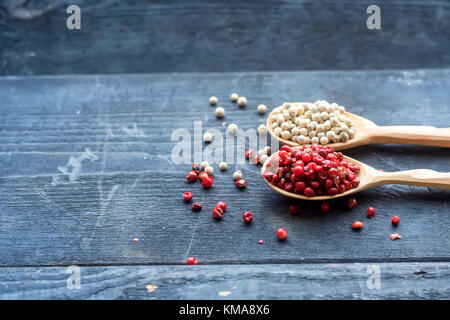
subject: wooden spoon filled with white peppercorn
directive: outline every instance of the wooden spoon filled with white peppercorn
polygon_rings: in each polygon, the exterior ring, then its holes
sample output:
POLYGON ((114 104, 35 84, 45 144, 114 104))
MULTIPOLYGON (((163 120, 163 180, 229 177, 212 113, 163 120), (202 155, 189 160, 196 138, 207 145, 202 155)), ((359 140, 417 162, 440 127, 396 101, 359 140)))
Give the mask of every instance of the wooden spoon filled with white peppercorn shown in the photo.
POLYGON ((330 145, 333 149, 337 151, 368 144, 383 143, 391 143, 420 145, 444 147, 450 148, 450 128, 438 128, 430 126, 379 126, 367 119, 346 111, 343 107, 334 103, 330 104, 323 101, 312 103, 297 102, 293 103, 286 103, 274 109, 267 118, 267 128, 271 135, 282 144, 293 146, 297 146, 314 143, 330 145))

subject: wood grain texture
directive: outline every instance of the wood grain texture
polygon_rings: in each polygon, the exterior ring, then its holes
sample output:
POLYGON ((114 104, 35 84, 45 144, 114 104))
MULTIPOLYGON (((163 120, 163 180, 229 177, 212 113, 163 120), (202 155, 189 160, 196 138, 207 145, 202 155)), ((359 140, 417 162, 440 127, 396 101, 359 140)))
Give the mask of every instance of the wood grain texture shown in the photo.
POLYGON ((366 26, 367 8, 374 1, 366 0, 333 1, 247 0, 151 0, 130 1, 112 0, 89 1, 30 0, 24 9, 38 10, 39 14, 30 19, 19 19, 15 13, 14 4, 24 1, 7 0, 0 9, 0 75, 128 73, 213 71, 310 70, 320 70, 437 68, 450 66, 450 6, 448 1, 426 1, 380 0, 375 3, 381 7, 381 30, 368 30, 366 26), (77 4, 81 7, 82 18, 81 31, 67 30, 66 25, 66 9, 69 4, 77 4))
POLYGON ((231 265, 207 266, 126 266, 80 267, 80 289, 68 289, 67 280, 74 272, 66 273, 66 267, 0 268, 0 299, 193 299, 216 299, 220 300, 253 299, 429 299, 448 299, 450 295, 450 267, 448 263, 399 263, 359 264, 313 264, 291 265, 249 265, 241 266, 231 265), (373 286, 372 280, 367 281, 376 271, 379 276, 379 289, 373 286))
MULTIPOLYGON (((290 200, 272 191, 259 176, 260 167, 250 164, 230 166, 227 172, 216 171, 214 187, 204 191, 199 184, 188 184, 184 178, 191 165, 171 165, 170 153, 175 144, 171 139, 172 130, 180 127, 193 131, 193 121, 203 121, 203 128, 218 128, 224 132, 222 121, 235 122, 243 129, 255 128, 266 119, 255 111, 258 104, 265 103, 270 109, 283 101, 313 101, 319 99, 337 101, 351 111, 383 125, 395 124, 449 126, 450 70, 420 70, 415 71, 353 72, 213 73, 94 76, 5 77, 0 79, 1 112, 0 125, 0 266, 144 264, 182 264, 187 256, 195 256, 204 264, 329 262, 450 261, 449 234, 449 191, 405 186, 386 186, 373 188, 358 194, 359 205, 351 211, 345 208, 345 199, 333 200, 331 213, 321 214, 318 203, 294 202, 301 207, 299 216, 291 216, 287 210, 290 200), (189 204, 183 203, 181 196, 184 191, 193 191, 195 200, 202 200, 204 208, 200 213, 192 212, 189 204), (207 98, 215 94, 228 113, 224 120, 217 120, 207 98), (211 210, 218 200, 227 201, 228 209, 223 221, 217 222, 211 217, 211 210), (230 176, 235 168, 243 169, 249 187, 239 192, 230 176), (240 108, 228 101, 229 94, 235 91, 249 99, 248 107, 240 108), (364 231, 357 233, 350 230, 351 223, 356 219, 367 222, 364 231), (275 230, 282 226, 288 230, 288 240, 283 242, 276 241, 275 230), (255 217, 251 226, 242 224, 242 213, 251 210, 255 217), (364 221, 368 205, 377 208, 376 218, 364 221), (395 229, 390 225, 392 215, 399 215, 402 223, 395 229), (388 237, 394 230, 404 237, 394 242, 388 237), (71 164, 76 164, 80 171, 76 172, 71 164), (263 246, 258 244, 259 239, 265 239, 263 246)), ((449 171, 450 149, 389 145, 375 145, 345 151, 349 156, 386 171, 426 168, 439 171, 449 171)))

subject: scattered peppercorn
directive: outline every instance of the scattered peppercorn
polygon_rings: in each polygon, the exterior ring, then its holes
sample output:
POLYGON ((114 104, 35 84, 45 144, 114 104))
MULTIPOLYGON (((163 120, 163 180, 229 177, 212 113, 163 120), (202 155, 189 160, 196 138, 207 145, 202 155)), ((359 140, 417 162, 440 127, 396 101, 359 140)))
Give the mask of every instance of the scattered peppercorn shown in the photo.
POLYGON ((218 101, 218 98, 214 96, 211 96, 209 99, 210 104, 212 105, 216 105, 218 101))
POLYGON ((207 132, 205 132, 203 136, 204 143, 205 142, 207 142, 208 143, 212 141, 212 134, 207 132))
POLYGON ((299 210, 297 206, 293 205, 291 205, 290 204, 289 209, 290 214, 294 215, 298 213, 299 210))
POLYGON ((221 208, 223 211, 226 211, 227 206, 225 202, 223 201, 221 201, 217 203, 216 206, 217 207, 221 208))
POLYGON ((324 212, 324 213, 329 211, 330 209, 330 203, 328 201, 324 201, 323 203, 322 201, 321 207, 321 211, 324 212))
POLYGON ((399 234, 397 233, 394 233, 390 234, 391 241, 392 240, 400 239, 403 237, 399 234))
POLYGON ((364 223, 360 221, 355 221, 354 223, 353 221, 351 228, 354 229, 360 229, 364 227, 364 223))
POLYGON ((186 264, 189 265, 197 265, 198 263, 197 259, 194 257, 191 257, 187 258, 186 264))
POLYGON ((223 217, 223 213, 224 213, 222 209, 219 207, 215 207, 212 211, 212 213, 213 217, 217 219, 221 219, 223 217))
POLYGON ((192 200, 193 196, 191 192, 187 192, 183 193, 183 198, 185 201, 189 201, 192 200))
POLYGON ((202 204, 198 202, 194 202, 192 205, 192 210, 194 211, 198 211, 202 209, 202 204))
POLYGON ((373 207, 369 207, 367 210, 367 217, 369 218, 373 218, 375 214, 375 209, 373 207))
POLYGON ((200 167, 196 164, 192 164, 192 171, 196 172, 198 174, 200 171, 200 167))
POLYGON ((225 162, 220 162, 219 164, 219 168, 222 172, 223 171, 227 170, 227 163, 225 162))
POLYGON ((242 188, 246 187, 247 183, 245 179, 238 179, 235 183, 237 187, 242 188))
POLYGON ((228 133, 231 135, 235 135, 238 131, 238 126, 235 124, 233 123, 229 125, 228 128, 228 133))
POLYGON ((251 222, 253 218, 253 214, 250 212, 245 212, 243 216, 243 218, 244 222, 248 224, 251 223, 251 222))
POLYGON ((247 98, 245 97, 239 97, 237 101, 238 105, 242 107, 246 105, 247 103, 247 98))
POLYGON ((232 93, 230 96, 230 98, 232 102, 236 102, 237 101, 239 97, 237 93, 232 93))
POLYGON ((238 180, 242 178, 242 174, 241 170, 238 170, 233 173, 233 178, 236 180, 238 180))
POLYGON ((395 217, 392 217, 391 221, 393 225, 398 225, 400 221, 400 218, 397 216, 393 216, 395 217))
POLYGON ((209 176, 208 176, 204 178, 203 178, 201 183, 204 188, 208 188, 212 186, 213 182, 214 182, 213 177, 209 176))
POLYGON ((265 241, 261 239, 257 242, 260 244, 263 244, 264 242, 265 241))
POLYGON ((285 240, 287 236, 287 231, 283 228, 279 228, 276 233, 279 240, 285 240))
POLYGON ((198 176, 199 179, 202 180, 206 177, 207 177, 209 176, 207 172, 206 171, 202 171, 198 176))
POLYGON ((193 182, 197 180, 198 178, 198 176, 196 172, 195 171, 191 171, 186 175, 186 179, 190 182, 193 182))
POLYGON ((266 112, 267 108, 264 104, 260 104, 257 108, 257 109, 260 114, 264 114, 266 112))
POLYGON ((200 168, 204 170, 208 165, 209 167, 209 163, 207 161, 203 161, 200 166, 200 168))
POLYGON ((211 166, 207 166, 204 170, 208 175, 212 175, 214 171, 214 170, 211 166))
POLYGON ((225 109, 222 107, 217 107, 215 111, 215 113, 216 117, 221 118, 225 116, 225 109))
POLYGON ((348 208, 352 209, 353 208, 357 205, 357 201, 355 197, 350 197, 352 198, 349 198, 347 202, 348 208))

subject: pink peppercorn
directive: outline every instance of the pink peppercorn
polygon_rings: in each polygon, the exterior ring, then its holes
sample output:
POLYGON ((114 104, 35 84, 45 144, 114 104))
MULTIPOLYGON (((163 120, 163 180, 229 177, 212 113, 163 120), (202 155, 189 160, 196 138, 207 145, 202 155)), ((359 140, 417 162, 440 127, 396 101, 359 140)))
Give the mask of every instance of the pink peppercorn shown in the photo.
POLYGON ((189 201, 192 200, 193 196, 191 192, 187 192, 183 193, 183 198, 185 201, 189 201))
POLYGON ((186 264, 189 265, 197 265, 198 263, 197 259, 194 257, 191 257, 187 258, 186 264))
POLYGON ((243 216, 243 219, 245 223, 251 223, 251 222, 253 218, 253 214, 250 212, 245 212, 243 216))
POLYGON ((287 236, 287 231, 283 228, 279 228, 276 233, 279 240, 285 240, 287 236))
POLYGON ((203 178, 201 183, 204 188, 208 188, 208 187, 212 186, 213 182, 214 182, 213 177, 209 176, 204 178, 203 178))
POLYGON ((367 214, 366 214, 368 218, 373 218, 375 214, 375 209, 373 207, 369 207, 367 210, 367 214))
POLYGON ((401 221, 400 220, 398 216, 393 216, 395 217, 392 217, 391 221, 393 225, 399 225, 397 224, 401 221))
POLYGON ((297 214, 299 210, 297 206, 293 205, 290 205, 289 208, 289 212, 293 215, 297 214))

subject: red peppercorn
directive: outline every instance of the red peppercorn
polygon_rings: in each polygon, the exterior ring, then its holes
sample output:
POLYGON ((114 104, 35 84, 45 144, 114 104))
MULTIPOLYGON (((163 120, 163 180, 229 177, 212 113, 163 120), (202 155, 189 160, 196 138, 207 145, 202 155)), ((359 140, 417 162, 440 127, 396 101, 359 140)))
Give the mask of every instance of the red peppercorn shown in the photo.
POLYGON ((253 218, 253 214, 250 212, 245 212, 243 216, 243 219, 245 223, 251 223, 251 222, 253 218))
POLYGON ((217 203, 216 206, 217 207, 221 208, 224 212, 225 211, 227 207, 226 203, 223 201, 221 201, 217 203))
POLYGON ((235 183, 237 187, 242 188, 246 187, 247 183, 245 179, 237 179, 235 183))
POLYGON ((221 219, 223 216, 223 210, 221 208, 217 207, 215 207, 212 211, 212 213, 213 217, 217 219, 221 219))
POLYGON ((208 177, 203 178, 202 182, 201 183, 204 188, 208 188, 208 187, 212 186, 213 182, 214 182, 213 177, 208 176, 208 177))
POLYGON ((391 221, 393 225, 398 225, 399 221, 400 223, 400 218, 397 216, 393 216, 395 217, 392 217, 391 221))
POLYGON ((403 237, 399 234, 397 233, 394 233, 390 234, 391 241, 392 240, 400 239, 403 237))
POLYGON ((357 221, 353 222, 353 223, 351 227, 353 229, 360 229, 364 227, 364 223, 360 221, 357 221))
POLYGON ((302 160, 305 164, 310 162, 311 160, 311 155, 308 153, 303 153, 302 156, 302 160))
POLYGON ((254 150, 251 149, 247 149, 245 152, 245 158, 248 159, 252 157, 253 157, 254 153, 254 150))
POLYGON ((198 176, 200 180, 202 180, 206 177, 209 177, 208 173, 206 171, 202 171, 199 175, 200 176, 198 176))
POLYGON ((330 209, 330 203, 328 201, 324 201, 323 203, 322 201, 321 208, 322 212, 328 212, 330 209))
POLYGON ((289 208, 289 212, 293 215, 297 214, 299 210, 297 206, 293 205, 290 205, 289 208))
POLYGON ((198 263, 197 259, 194 257, 191 257, 187 258, 186 264, 189 265, 197 265, 198 263))
POLYGON ((264 242, 265 241, 261 239, 257 242, 260 244, 263 244, 264 242))
POLYGON ((191 192, 187 192, 183 193, 183 198, 185 201, 189 201, 192 200, 193 196, 191 192))
POLYGON ((194 211, 198 211, 202 209, 202 204, 198 202, 194 202, 192 205, 192 210, 194 211))
POLYGON ((186 175, 186 179, 190 182, 193 182, 197 180, 198 178, 198 176, 196 172, 195 171, 191 171, 186 175))
POLYGON ((192 171, 196 172, 198 174, 200 171, 200 167, 196 164, 192 164, 192 171))
POLYGON ((310 197, 316 196, 315 195, 315 194, 314 190, 310 187, 306 187, 303 192, 305 196, 310 197))
POLYGON ((287 236, 287 231, 283 228, 279 228, 276 233, 279 240, 285 240, 287 236))
POLYGON ((367 217, 369 218, 373 218, 375 214, 375 209, 373 207, 369 207, 367 210, 367 217))
POLYGON ((357 201, 355 197, 352 197, 348 199, 347 204, 350 209, 354 208, 357 204, 357 201))
POLYGON ((292 152, 292 149, 287 145, 283 145, 280 149, 281 151, 285 151, 289 153, 290 152, 292 152))

